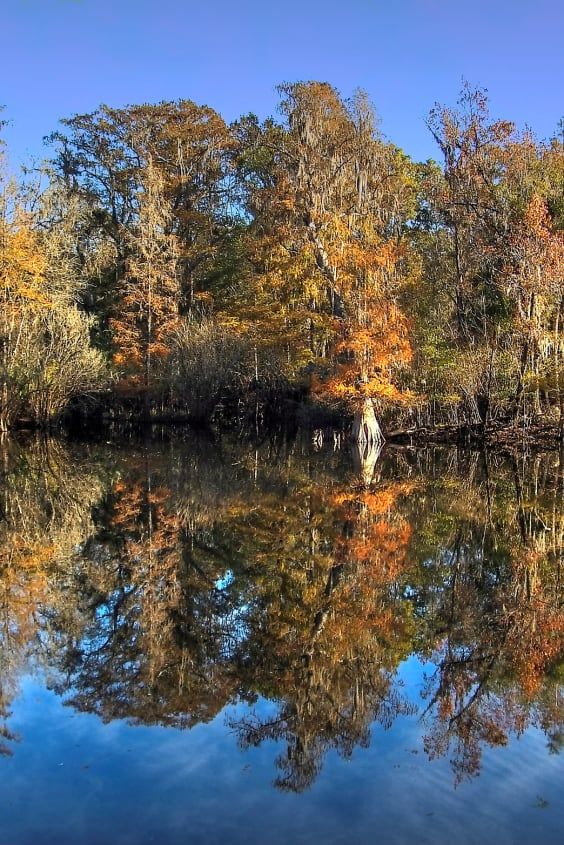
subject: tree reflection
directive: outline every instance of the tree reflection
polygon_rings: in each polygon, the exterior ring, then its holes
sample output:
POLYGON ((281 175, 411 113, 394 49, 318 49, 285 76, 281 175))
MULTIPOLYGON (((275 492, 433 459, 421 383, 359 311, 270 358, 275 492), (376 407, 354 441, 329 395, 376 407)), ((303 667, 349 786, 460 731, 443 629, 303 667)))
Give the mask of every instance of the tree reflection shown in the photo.
POLYGON ((224 442, 219 449, 198 441, 173 441, 165 445, 78 456, 59 444, 36 444, 4 453, 0 558, 1 648, 0 735, 10 736, 6 721, 19 674, 29 662, 48 667, 52 685, 73 708, 96 713, 106 721, 122 717, 134 723, 189 727, 214 718, 228 703, 247 702, 247 713, 229 721, 243 749, 271 740, 279 744, 277 787, 300 792, 313 783, 330 748, 346 757, 369 742, 373 723, 389 728, 398 716, 418 712, 425 726, 424 744, 429 757, 449 755, 457 781, 479 773, 483 746, 503 745, 533 724, 545 733, 549 750, 556 754, 562 746, 563 615, 561 578, 564 532, 562 454, 515 459, 440 450, 391 452, 351 473, 348 454, 311 451, 299 440, 266 442, 257 450, 224 442), (406 701, 397 669, 412 652, 427 664, 420 707, 406 701))
POLYGON ((18 691, 18 680, 30 661, 42 661, 44 641, 40 634, 45 622, 43 614, 52 601, 61 602, 63 584, 54 584, 53 575, 56 566, 71 567, 81 544, 93 529, 92 509, 103 491, 104 473, 92 455, 76 455, 59 443, 38 438, 26 443, 4 440, 0 444, 1 469, 0 482, 0 717, 2 724, 0 731, 0 753, 9 753, 11 740, 15 739, 7 725, 11 701, 18 691))
POLYGON ((542 728, 549 735, 559 736, 562 728, 561 677, 564 624, 562 609, 561 571, 564 527, 561 491, 561 457, 554 475, 548 463, 500 465, 493 476, 485 455, 483 471, 478 478, 476 466, 469 468, 469 482, 451 474, 436 485, 434 503, 418 536, 432 538, 434 553, 424 546, 420 569, 435 576, 420 578, 419 603, 426 655, 432 661, 424 694, 428 702, 423 716, 429 728, 424 742, 430 757, 450 754, 457 781, 479 773, 482 745, 506 745, 511 734, 520 734, 532 724, 542 728))
MULTIPOLYGON (((275 785, 287 790, 302 791, 313 782, 330 747, 349 758, 356 746, 367 746, 370 738, 370 726, 375 720, 389 728, 398 714, 410 712, 394 674, 399 663, 410 652, 410 606, 397 595, 393 576, 404 566, 410 527, 392 507, 405 486, 390 481, 372 492, 364 488, 328 484, 328 478, 308 478, 300 484, 302 498, 292 497, 298 504, 296 511, 287 503, 276 520, 277 535, 289 539, 284 556, 275 547, 271 558, 262 557, 260 576, 260 613, 251 618, 249 644, 244 676, 249 689, 267 690, 279 704, 276 712, 266 720, 254 714, 231 723, 243 748, 259 744, 266 739, 284 742, 285 749, 276 761, 280 772, 275 785)), ((268 525, 275 516, 269 511, 268 525)))

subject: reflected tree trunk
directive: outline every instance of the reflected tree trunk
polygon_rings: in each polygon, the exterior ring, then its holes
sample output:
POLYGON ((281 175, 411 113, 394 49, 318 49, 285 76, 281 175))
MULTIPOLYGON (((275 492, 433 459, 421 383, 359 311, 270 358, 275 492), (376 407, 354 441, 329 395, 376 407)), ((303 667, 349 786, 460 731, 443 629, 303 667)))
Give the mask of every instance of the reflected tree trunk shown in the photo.
POLYGON ((360 477, 362 485, 366 488, 370 487, 373 480, 378 459, 382 451, 384 441, 382 440, 377 443, 367 444, 361 447, 359 443, 353 443, 352 447, 353 463, 355 471, 360 477))

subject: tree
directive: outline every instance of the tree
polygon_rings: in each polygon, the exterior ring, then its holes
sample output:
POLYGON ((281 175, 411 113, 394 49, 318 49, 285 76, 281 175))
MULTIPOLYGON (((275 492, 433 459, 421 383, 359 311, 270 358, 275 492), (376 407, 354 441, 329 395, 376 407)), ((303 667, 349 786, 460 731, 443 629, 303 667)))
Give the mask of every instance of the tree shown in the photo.
POLYGON ((130 256, 127 262, 124 280, 120 286, 119 298, 121 302, 120 314, 111 321, 117 350, 113 360, 122 373, 127 373, 135 386, 137 377, 141 379, 146 412, 148 416, 155 375, 163 375, 163 363, 170 353, 173 335, 178 326, 178 311, 180 296, 177 237, 171 232, 172 209, 164 190, 164 183, 150 156, 142 176, 142 194, 139 200, 138 218, 134 227, 130 228, 129 245, 130 256))
MULTIPOLYGON (((558 141, 539 145, 528 131, 519 136, 511 122, 490 119, 486 92, 465 85, 456 110, 435 105, 427 123, 442 153, 445 168, 442 174, 429 165, 422 171, 422 188, 415 240, 424 261, 424 292, 418 307, 419 377, 445 403, 452 395, 466 422, 478 422, 485 430, 496 414, 514 417, 522 401, 526 379, 541 380, 540 361, 550 359, 557 370, 560 352, 555 352, 554 331, 559 332, 560 297, 555 291, 555 280, 559 275, 558 236, 548 214, 548 207, 558 208, 558 141), (525 296, 520 286, 531 288, 531 276, 523 253, 528 249, 530 262, 534 251, 545 249, 545 258, 536 260, 535 294, 525 296), (534 352, 536 340, 541 335, 547 355, 534 352), (549 231, 552 237, 551 256, 547 253, 549 231), (523 273, 530 281, 516 282, 523 273)), ((535 401, 537 414, 541 409, 537 390, 535 401)))
POLYGON ((546 203, 539 195, 533 194, 522 216, 513 226, 506 244, 507 263, 504 275, 505 283, 515 309, 512 330, 519 358, 518 375, 513 404, 517 413, 524 397, 525 380, 528 375, 537 409, 540 413, 540 389, 556 400, 559 408, 561 429, 564 424, 564 385, 562 381, 562 364, 564 356, 564 342, 561 335, 564 315, 564 295, 561 290, 564 273, 564 233, 554 229, 546 203))
POLYGON ((381 437, 373 411, 373 399, 401 401, 402 394, 394 382, 394 373, 411 358, 407 320, 402 311, 399 296, 411 268, 403 226, 414 199, 409 161, 397 149, 381 140, 377 133, 374 114, 364 94, 358 93, 346 103, 330 85, 315 82, 280 85, 282 127, 268 122, 260 132, 253 123, 245 136, 253 149, 253 156, 244 156, 248 208, 254 218, 250 228, 257 240, 257 274, 265 311, 270 307, 275 323, 288 331, 288 347, 303 365, 309 360, 320 371, 319 390, 326 397, 339 397, 357 410, 355 437, 373 442, 381 437), (298 332, 299 345, 292 339, 298 332))
MULTIPOLYGON (((179 283, 181 287, 180 311, 190 311, 195 295, 211 270, 216 252, 229 232, 232 187, 229 176, 230 135, 221 117, 211 109, 186 100, 135 105, 120 109, 114 109, 103 105, 90 114, 78 115, 62 121, 63 129, 51 135, 49 140, 57 149, 52 164, 69 191, 82 197, 90 209, 90 218, 85 223, 84 232, 110 241, 115 251, 115 257, 105 270, 110 286, 122 281, 131 250, 129 232, 137 226, 141 200, 146 197, 143 187, 147 180, 144 173, 149 164, 153 172, 151 179, 159 178, 162 195, 170 210, 167 233, 176 235, 179 248, 179 283)), ((110 314, 114 304, 110 301, 106 304, 110 314)))
POLYGON ((26 210, 23 191, 14 185, 7 185, 1 195, 0 242, 0 292, 3 307, 0 316, 0 430, 8 429, 21 415, 29 414, 35 422, 46 425, 66 408, 71 400, 87 396, 103 387, 107 377, 106 366, 102 356, 90 347, 90 332, 92 321, 76 308, 76 296, 79 285, 73 274, 73 266, 66 253, 59 228, 53 221, 47 229, 44 225, 44 197, 34 194, 35 210, 26 210))
POLYGON ((444 158, 444 181, 436 186, 436 191, 432 197, 450 233, 452 266, 450 295, 454 304, 457 337, 460 341, 469 340, 474 334, 482 337, 487 334, 487 308, 493 307, 493 302, 487 302, 484 310, 484 297, 495 298, 498 294, 495 285, 491 284, 497 256, 493 247, 498 236, 506 230, 508 207, 502 203, 498 187, 504 171, 504 150, 514 133, 514 125, 506 121, 490 121, 486 91, 472 88, 466 83, 461 93, 457 109, 450 109, 437 105, 431 111, 427 124, 444 158))

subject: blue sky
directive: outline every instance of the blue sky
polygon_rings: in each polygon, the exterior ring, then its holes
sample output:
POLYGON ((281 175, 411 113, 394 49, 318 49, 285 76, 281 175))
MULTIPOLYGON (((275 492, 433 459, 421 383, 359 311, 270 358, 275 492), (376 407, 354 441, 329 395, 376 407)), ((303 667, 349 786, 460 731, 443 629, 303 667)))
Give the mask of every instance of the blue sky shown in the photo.
POLYGON ((5 133, 12 165, 43 152, 42 137, 56 128, 59 117, 93 110, 102 102, 116 106, 184 97, 216 108, 229 121, 250 110, 264 117, 276 108, 275 84, 300 79, 328 80, 347 96, 357 87, 364 88, 375 103, 385 135, 419 160, 437 154, 423 121, 434 101, 454 104, 463 78, 489 89, 493 114, 530 126, 541 139, 552 135, 564 110, 564 64, 563 60, 564 4, 561 0, 401 0, 281 0, 277 3, 257 0, 1 0, 0 21, 3 71, 0 98, 10 125, 5 133))

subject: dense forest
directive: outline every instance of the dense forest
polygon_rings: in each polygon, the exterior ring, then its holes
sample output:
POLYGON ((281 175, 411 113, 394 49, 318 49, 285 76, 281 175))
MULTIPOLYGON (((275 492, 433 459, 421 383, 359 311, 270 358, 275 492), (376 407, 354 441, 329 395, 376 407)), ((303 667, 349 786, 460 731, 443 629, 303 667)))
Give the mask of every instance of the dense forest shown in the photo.
POLYGON ((426 120, 440 160, 418 163, 381 135, 374 110, 363 91, 346 100, 327 83, 302 82, 280 85, 278 117, 262 121, 250 113, 229 126, 213 109, 185 100, 98 110, 62 120, 60 129, 47 137, 47 163, 15 180, 4 174, 0 190, 0 430, 24 424, 48 426, 71 414, 106 419, 269 422, 293 414, 352 422, 355 439, 369 441, 404 432, 442 432, 483 437, 505 430, 564 437, 564 134, 542 142, 507 121, 490 118, 486 93, 465 85, 456 108, 435 105, 426 120))

